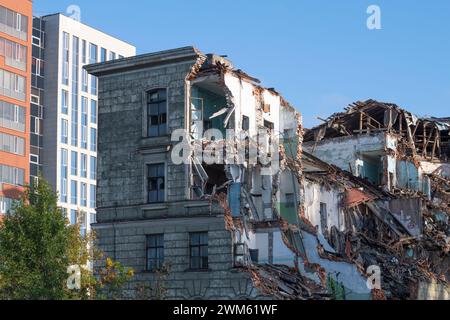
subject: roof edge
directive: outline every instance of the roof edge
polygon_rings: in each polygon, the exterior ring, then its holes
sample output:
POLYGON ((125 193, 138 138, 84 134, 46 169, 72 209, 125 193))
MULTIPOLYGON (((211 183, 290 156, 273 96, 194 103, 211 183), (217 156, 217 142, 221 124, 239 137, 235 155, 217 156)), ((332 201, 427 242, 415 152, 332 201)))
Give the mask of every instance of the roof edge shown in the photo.
POLYGON ((99 76, 136 69, 146 66, 150 66, 160 64, 165 64, 173 62, 196 60, 202 54, 199 50, 192 46, 178 48, 145 54, 143 54, 116 60, 92 64, 83 67, 91 74, 95 76, 99 76))

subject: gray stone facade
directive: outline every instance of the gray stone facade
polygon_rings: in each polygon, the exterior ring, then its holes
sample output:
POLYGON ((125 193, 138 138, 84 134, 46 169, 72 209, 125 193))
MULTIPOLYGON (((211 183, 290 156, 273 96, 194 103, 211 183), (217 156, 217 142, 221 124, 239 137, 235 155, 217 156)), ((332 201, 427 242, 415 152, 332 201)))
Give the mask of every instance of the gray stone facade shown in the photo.
POLYGON ((165 297, 173 299, 217 299, 256 298, 258 294, 248 274, 233 267, 233 248, 232 235, 225 227, 223 211, 220 207, 212 207, 209 201, 187 201, 187 168, 183 165, 174 165, 170 158, 170 132, 185 127, 185 110, 188 99, 186 78, 197 59, 197 52, 191 47, 125 59, 110 63, 87 66, 89 72, 99 77, 98 156, 97 223, 92 228, 96 230, 99 248, 108 256, 135 270, 136 275, 127 288, 124 298, 138 298, 141 286, 155 286, 159 276, 146 270, 146 235, 164 234, 164 260, 171 265, 169 275, 164 284, 167 289, 165 297), (146 92, 155 88, 167 88, 168 115, 167 120, 169 135, 155 138, 146 138, 146 92), (146 191, 146 164, 164 163, 166 169, 165 192, 166 202, 159 204, 147 204, 146 191), (208 270, 200 271, 189 270, 189 232, 208 232, 208 270))

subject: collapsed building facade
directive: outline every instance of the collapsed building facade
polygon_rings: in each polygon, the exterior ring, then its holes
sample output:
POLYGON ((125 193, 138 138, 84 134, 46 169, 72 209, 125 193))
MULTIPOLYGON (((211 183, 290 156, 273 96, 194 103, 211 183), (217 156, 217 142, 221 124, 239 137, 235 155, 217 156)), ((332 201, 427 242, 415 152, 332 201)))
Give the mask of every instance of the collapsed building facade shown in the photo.
MULTIPOLYGON (((399 268, 394 264, 407 263, 399 258, 405 256, 413 258, 422 254, 424 244, 418 237, 426 232, 425 228, 411 226, 414 208, 399 213, 395 209, 405 204, 394 202, 412 198, 414 190, 418 202, 433 212, 447 213, 443 198, 447 181, 444 174, 437 175, 436 170, 446 171, 446 167, 434 166, 433 158, 418 188, 399 196, 401 183, 411 183, 409 176, 386 187, 338 164, 317 154, 327 133, 317 140, 317 128, 304 132, 300 115, 275 89, 263 87, 258 80, 238 69, 225 57, 202 53, 191 46, 87 66, 88 72, 99 78, 99 112, 97 207, 97 222, 93 227, 97 234, 98 246, 110 257, 135 270, 136 274, 124 293, 124 298, 142 297, 143 291, 153 297, 179 299, 337 299, 418 298, 432 280, 443 282, 444 270, 437 270, 439 262, 432 266, 419 265, 407 274, 398 277, 399 268), (399 286, 382 280, 381 289, 367 284, 374 264, 390 277, 409 284, 399 286), (304 151, 304 136, 312 141, 312 150, 304 151)), ((430 217, 433 237, 442 247, 435 252, 439 257, 447 244, 436 218, 430 217)), ((442 158, 446 153, 445 141, 440 137, 434 148, 427 145, 424 149, 442 158)), ((405 151, 404 157, 416 158, 405 151)), ((411 201, 406 204, 413 207, 417 202, 411 201)))
MULTIPOLYGON (((450 233, 448 217, 450 210, 450 165, 449 161, 450 151, 450 118, 420 118, 394 104, 369 100, 350 105, 345 112, 333 114, 320 125, 308 131, 304 137, 304 148, 320 159, 350 173, 382 191, 384 195, 364 201, 367 208, 363 210, 357 207, 352 213, 347 210, 345 215, 352 222, 344 227, 335 226, 341 231, 340 237, 346 232, 348 237, 357 235, 358 241, 368 245, 358 258, 362 264, 379 264, 385 282, 383 288, 391 288, 386 292, 396 298, 449 298, 448 282, 450 275, 449 265, 450 233), (366 214, 365 225, 360 219, 366 214), (377 255, 367 253, 376 249, 377 255)), ((348 193, 347 198, 364 199, 366 195, 348 193)), ((330 237, 338 238, 339 236, 328 234, 329 229, 325 234, 330 237)))

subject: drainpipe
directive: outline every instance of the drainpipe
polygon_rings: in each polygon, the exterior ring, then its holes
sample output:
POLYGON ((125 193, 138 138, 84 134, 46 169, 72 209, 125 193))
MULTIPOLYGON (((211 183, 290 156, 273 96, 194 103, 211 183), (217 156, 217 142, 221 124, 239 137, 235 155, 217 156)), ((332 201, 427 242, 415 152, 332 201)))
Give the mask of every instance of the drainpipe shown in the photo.
POLYGON ((118 202, 114 203, 114 209, 115 215, 113 223, 113 229, 114 233, 113 240, 114 244, 113 257, 114 262, 116 259, 116 250, 117 252, 116 245, 116 230, 117 212, 117 203, 118 202))

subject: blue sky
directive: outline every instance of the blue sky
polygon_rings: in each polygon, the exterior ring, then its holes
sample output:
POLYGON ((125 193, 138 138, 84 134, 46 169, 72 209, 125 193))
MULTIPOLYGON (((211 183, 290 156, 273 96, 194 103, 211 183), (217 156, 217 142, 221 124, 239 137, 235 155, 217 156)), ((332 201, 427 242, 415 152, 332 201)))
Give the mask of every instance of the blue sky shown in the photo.
POLYGON ((81 18, 83 22, 135 45, 140 53, 151 52, 193 44, 205 53, 227 54, 237 67, 260 79, 266 87, 274 87, 303 114, 305 126, 309 127, 319 123, 316 117, 326 117, 334 112, 341 111, 348 103, 369 98, 396 103, 419 115, 450 116, 450 0, 423 1, 393 0, 307 0, 278 1, 244 0, 224 1, 140 0, 119 1, 97 0, 34 0, 34 14, 41 15, 65 11, 70 4, 77 4, 81 9, 81 18), (381 8, 382 30, 370 30, 366 28, 367 7, 374 4, 381 8))

